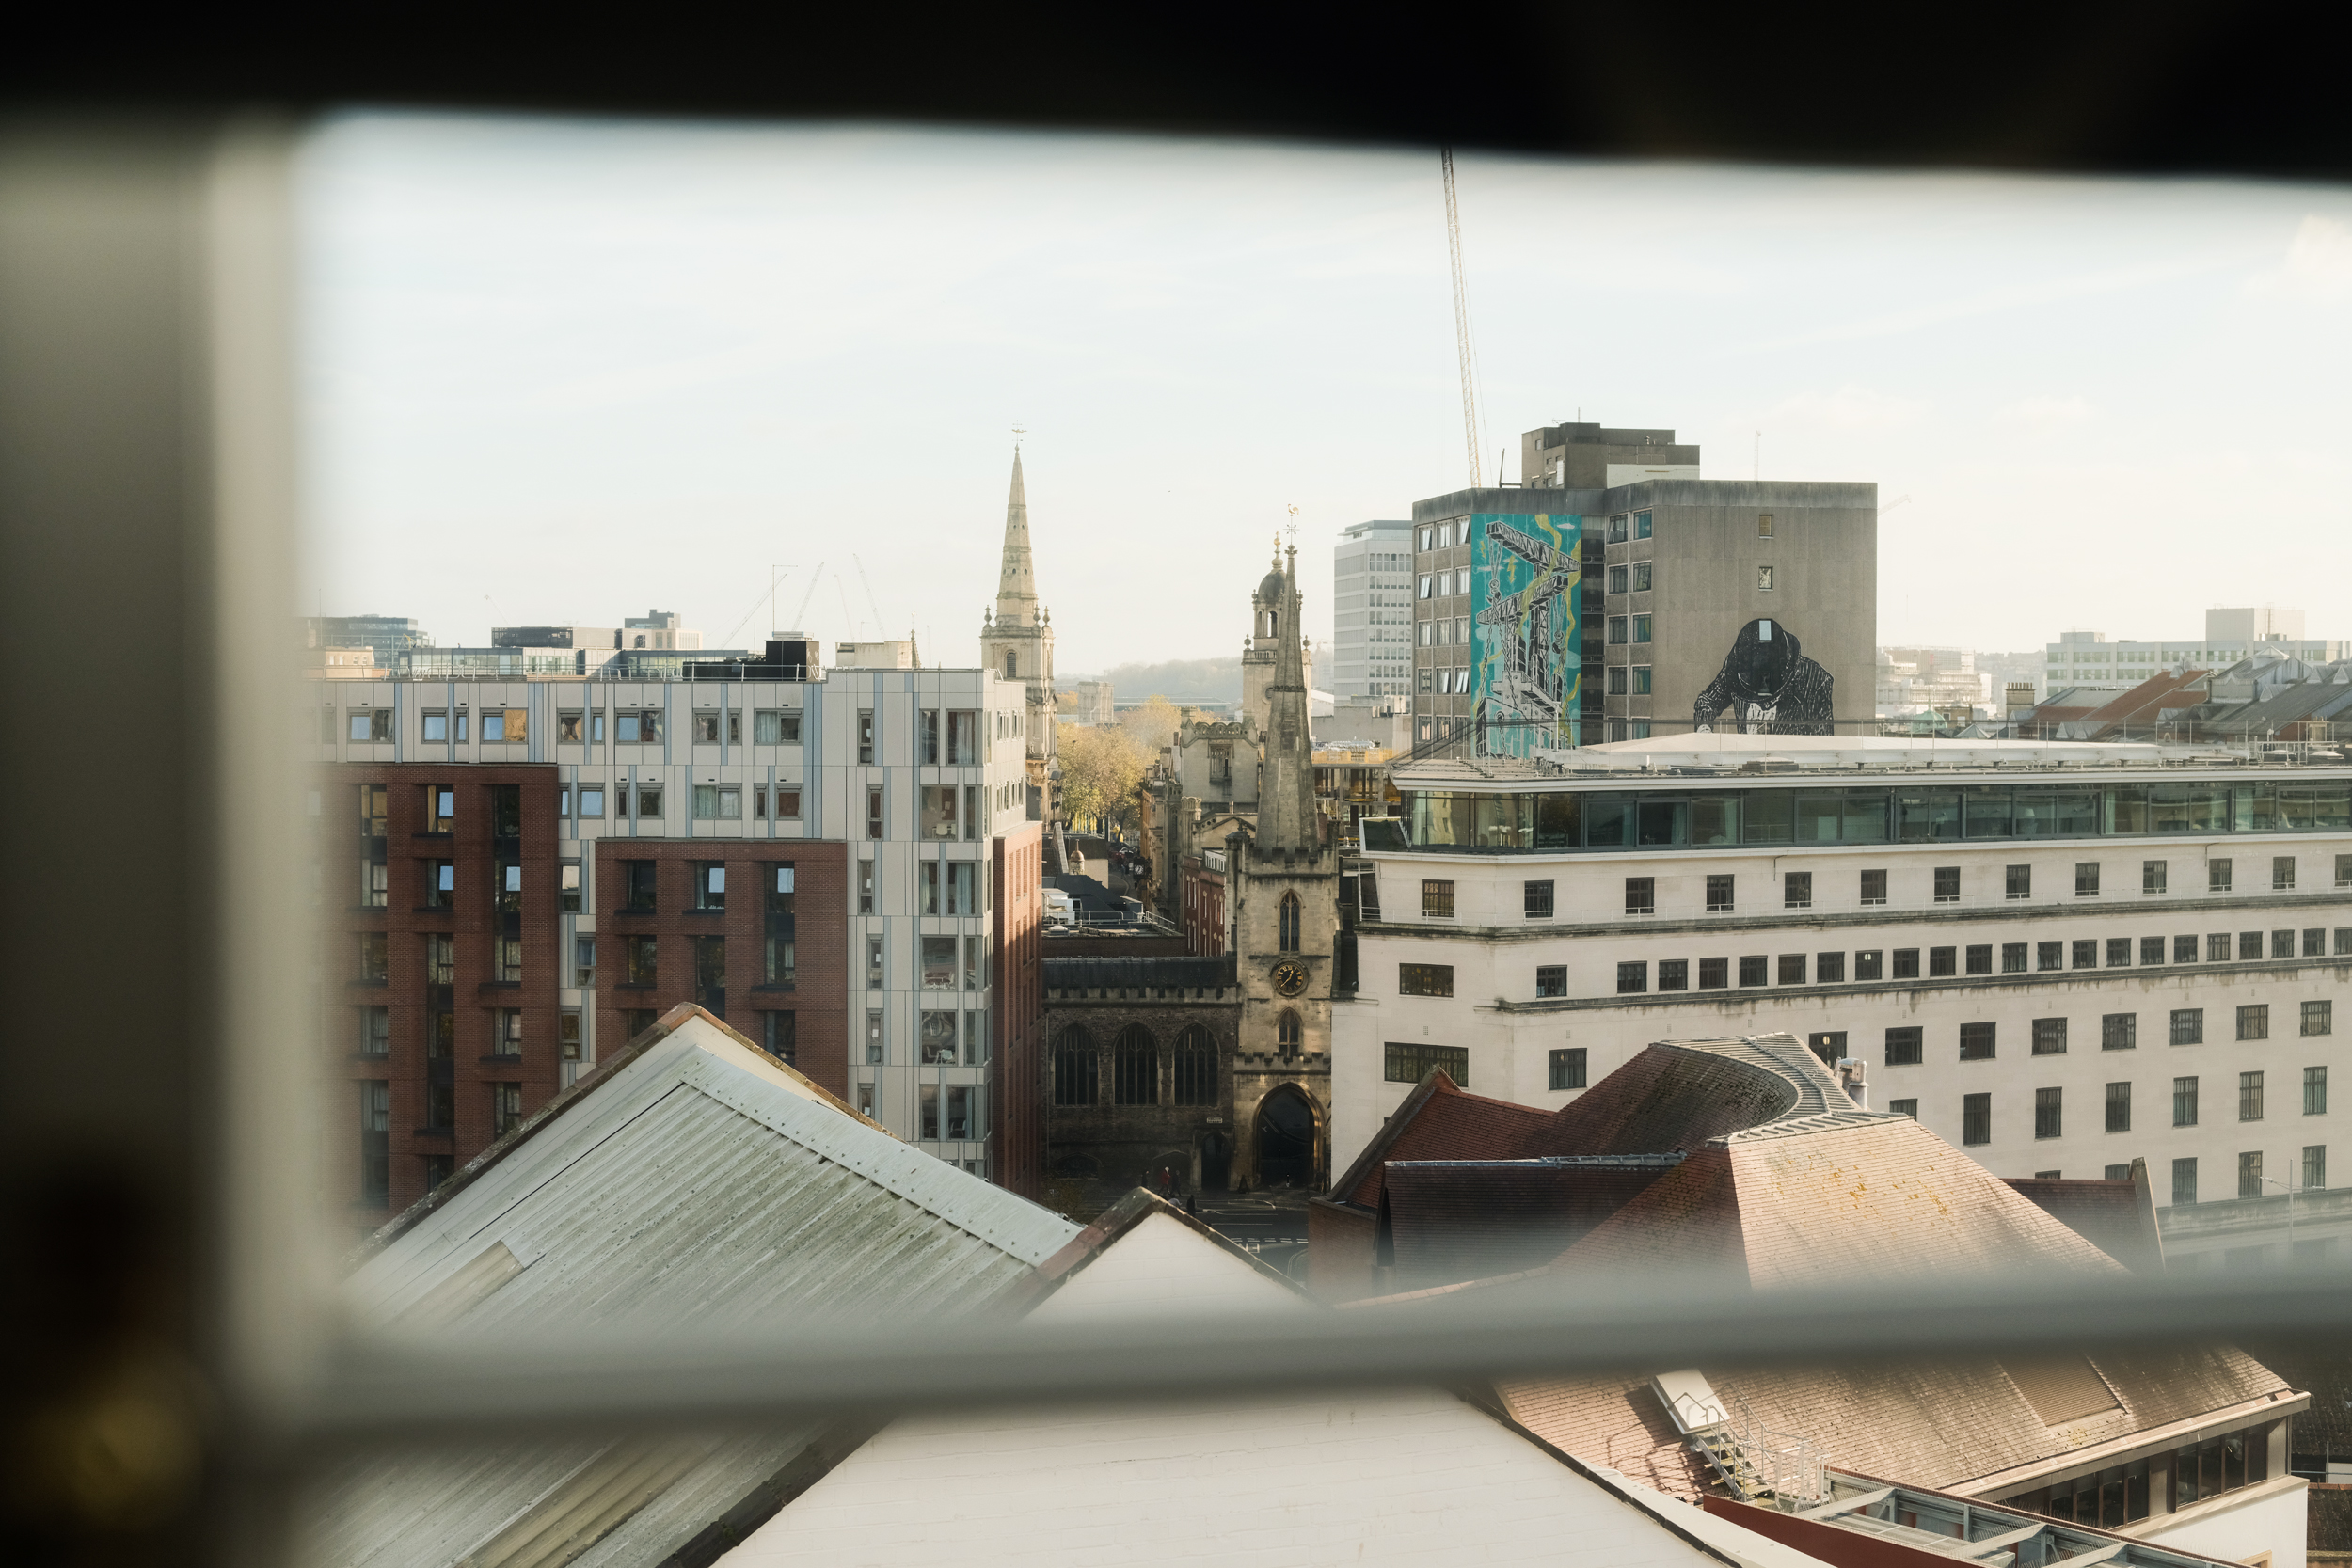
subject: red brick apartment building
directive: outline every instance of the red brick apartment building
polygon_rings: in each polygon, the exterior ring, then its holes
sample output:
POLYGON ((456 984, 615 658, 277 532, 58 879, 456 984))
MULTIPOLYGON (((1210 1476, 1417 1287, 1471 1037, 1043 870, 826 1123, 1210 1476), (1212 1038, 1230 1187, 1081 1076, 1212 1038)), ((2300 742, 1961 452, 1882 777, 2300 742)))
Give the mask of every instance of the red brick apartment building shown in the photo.
POLYGON ((997 999, 994 1086, 991 1117, 998 1183, 1033 1199, 1042 1196, 1045 1140, 1043 1055, 1042 828, 1033 823, 995 839, 991 847, 995 895, 993 904, 993 946, 996 969, 991 980, 997 999))
POLYGON ((321 801, 322 911, 344 928, 330 938, 327 975, 342 982, 324 1033, 344 1063, 358 1116, 329 1123, 356 1129, 354 1221, 371 1227, 412 1202, 556 1093, 565 1043, 558 994, 560 922, 556 843, 556 770, 552 766, 387 764, 341 768, 321 801))
POLYGON ((677 1003, 693 1002, 844 1100, 850 1097, 848 1018, 848 847, 839 841, 609 838, 596 842, 595 887, 598 890, 597 1037, 614 1043, 631 1038, 677 1003))

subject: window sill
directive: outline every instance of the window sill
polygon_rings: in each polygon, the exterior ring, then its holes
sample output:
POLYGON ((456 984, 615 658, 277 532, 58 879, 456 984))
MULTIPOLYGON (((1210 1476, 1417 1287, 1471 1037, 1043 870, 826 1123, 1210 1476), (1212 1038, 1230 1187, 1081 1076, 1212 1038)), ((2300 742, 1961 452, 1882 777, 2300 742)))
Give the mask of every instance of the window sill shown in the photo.
POLYGON ((518 1053, 511 1054, 488 1054, 478 1057, 478 1062, 483 1065, 504 1066, 519 1066, 524 1060, 523 1055, 518 1053))
POLYGON ((691 917, 722 917, 727 912, 723 908, 691 908, 682 912, 691 917))
POLYGON ((522 984, 520 980, 486 980, 478 983, 478 992, 519 990, 522 984))
POLYGON ((796 991, 796 981, 758 983, 749 989, 755 992, 781 992, 787 993, 796 991))

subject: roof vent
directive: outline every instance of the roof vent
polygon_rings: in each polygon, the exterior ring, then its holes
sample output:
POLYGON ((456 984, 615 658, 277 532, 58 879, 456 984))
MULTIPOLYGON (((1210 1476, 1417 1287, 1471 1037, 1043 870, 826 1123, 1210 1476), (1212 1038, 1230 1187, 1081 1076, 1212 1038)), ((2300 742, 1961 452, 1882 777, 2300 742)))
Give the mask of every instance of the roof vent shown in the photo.
POLYGON ((1846 1057, 1838 1060, 1836 1069, 1841 1087, 1858 1109, 1868 1110, 1868 1089, 1866 1077, 1867 1066, 1863 1058, 1846 1057))
POLYGON ((1728 1412, 1702 1373, 1693 1368, 1652 1375, 1651 1386, 1676 1425, 1679 1433, 1684 1436, 1723 1424, 1728 1419, 1728 1412))

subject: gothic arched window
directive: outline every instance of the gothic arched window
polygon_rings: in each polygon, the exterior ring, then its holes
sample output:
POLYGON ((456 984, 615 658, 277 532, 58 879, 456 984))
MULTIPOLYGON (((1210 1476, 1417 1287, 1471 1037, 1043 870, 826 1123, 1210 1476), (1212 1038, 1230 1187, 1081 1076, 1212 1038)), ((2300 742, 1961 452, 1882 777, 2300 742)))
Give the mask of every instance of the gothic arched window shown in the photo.
POLYGON ((1122 1105, 1157 1105, 1159 1101, 1158 1053, 1155 1037, 1142 1024, 1132 1024, 1120 1033, 1114 1045, 1114 1102, 1122 1105))
POLYGON ((1005 677, 1009 679, 1017 678, 1017 651, 1008 650, 1005 655, 1005 677))
POLYGON ((1217 1051, 1211 1034, 1197 1024, 1184 1029, 1178 1037, 1172 1053, 1173 1103, 1180 1106, 1203 1106, 1217 1104, 1217 1051))
POLYGON ((1055 1105, 1062 1106, 1094 1105, 1099 1099, 1099 1055, 1092 1036, 1082 1026, 1072 1024, 1055 1037, 1052 1049, 1055 1105))
POLYGON ((1284 895, 1279 905, 1279 952, 1295 953, 1300 951, 1300 927, 1302 907, 1299 897, 1295 893, 1284 895))
POLYGON ((1278 1024, 1278 1041, 1281 1054, 1287 1056, 1298 1054, 1302 1035, 1301 1020, 1295 1010, 1285 1009, 1280 1015, 1278 1024))

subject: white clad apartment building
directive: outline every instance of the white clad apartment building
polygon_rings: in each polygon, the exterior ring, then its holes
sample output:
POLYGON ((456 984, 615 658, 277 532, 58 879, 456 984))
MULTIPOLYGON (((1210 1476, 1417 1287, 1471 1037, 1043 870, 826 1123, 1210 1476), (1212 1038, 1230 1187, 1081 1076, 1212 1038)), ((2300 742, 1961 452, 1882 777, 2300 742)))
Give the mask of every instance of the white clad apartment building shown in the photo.
MULTIPOLYGON (((561 1053, 548 1085, 564 1087, 699 979, 673 946, 660 949, 661 993, 614 994, 630 980, 628 938, 655 927, 630 916, 625 888, 599 886, 599 858, 613 867, 635 847, 662 864, 662 942, 681 919, 740 937, 724 988, 727 1022, 765 1044, 784 1013, 797 1017, 803 1067, 901 1137, 978 1174, 994 1176, 991 1099, 1004 1020, 995 1019, 999 900, 1039 901, 1033 865, 1005 863, 1009 842, 1036 856, 1025 790, 1026 688, 983 669, 808 668, 806 679, 766 678, 755 661, 736 677, 684 680, 323 680, 308 683, 326 783, 310 801, 321 831, 321 906, 331 921, 349 904, 343 829, 358 778, 389 777, 389 790, 432 799, 482 765, 551 765, 553 863, 546 889, 526 879, 546 846, 526 841, 511 873, 465 835, 396 831, 371 894, 362 825, 355 933, 387 912, 402 927, 449 925, 409 906, 434 897, 408 892, 411 863, 467 891, 512 874, 523 911, 517 969, 527 976, 556 969, 554 1027, 511 1008, 518 1033, 513 1058, 528 1067, 561 1053), (764 986, 756 963, 762 906, 777 891, 798 900, 798 987, 764 986), (763 885, 801 845, 798 885, 763 885), (811 1040, 829 1043, 832 1064, 808 1059, 811 1040), (840 1014, 813 1031, 810 1006, 840 1014)), ((477 1017, 501 1018, 487 965, 445 986, 458 1036, 457 1163, 486 1140, 469 1122, 469 1064, 508 1053, 509 1043, 476 1050, 477 1017)), ((363 987, 345 1000, 366 1011, 378 1000, 363 987)), ((393 1148, 410 1117, 395 1110, 393 1148)))
POLYGON ((1430 1068, 1444 1067, 1471 1092, 1551 1108, 1657 1040, 1790 1031, 1828 1060, 1860 1059, 1874 1107, 1908 1112, 2001 1176, 2115 1177, 2144 1157, 2159 1207, 2313 1188, 2352 1174, 2351 1085, 2332 1082, 2352 962, 2352 768, 2282 767, 2160 756, 2153 746, 1705 736, 1601 746, 1537 760, 1414 763, 1394 777, 1406 804, 1392 824, 1365 823, 1366 909, 1357 935, 1359 990, 1335 1008, 1332 1161, 1342 1168, 1430 1068))

